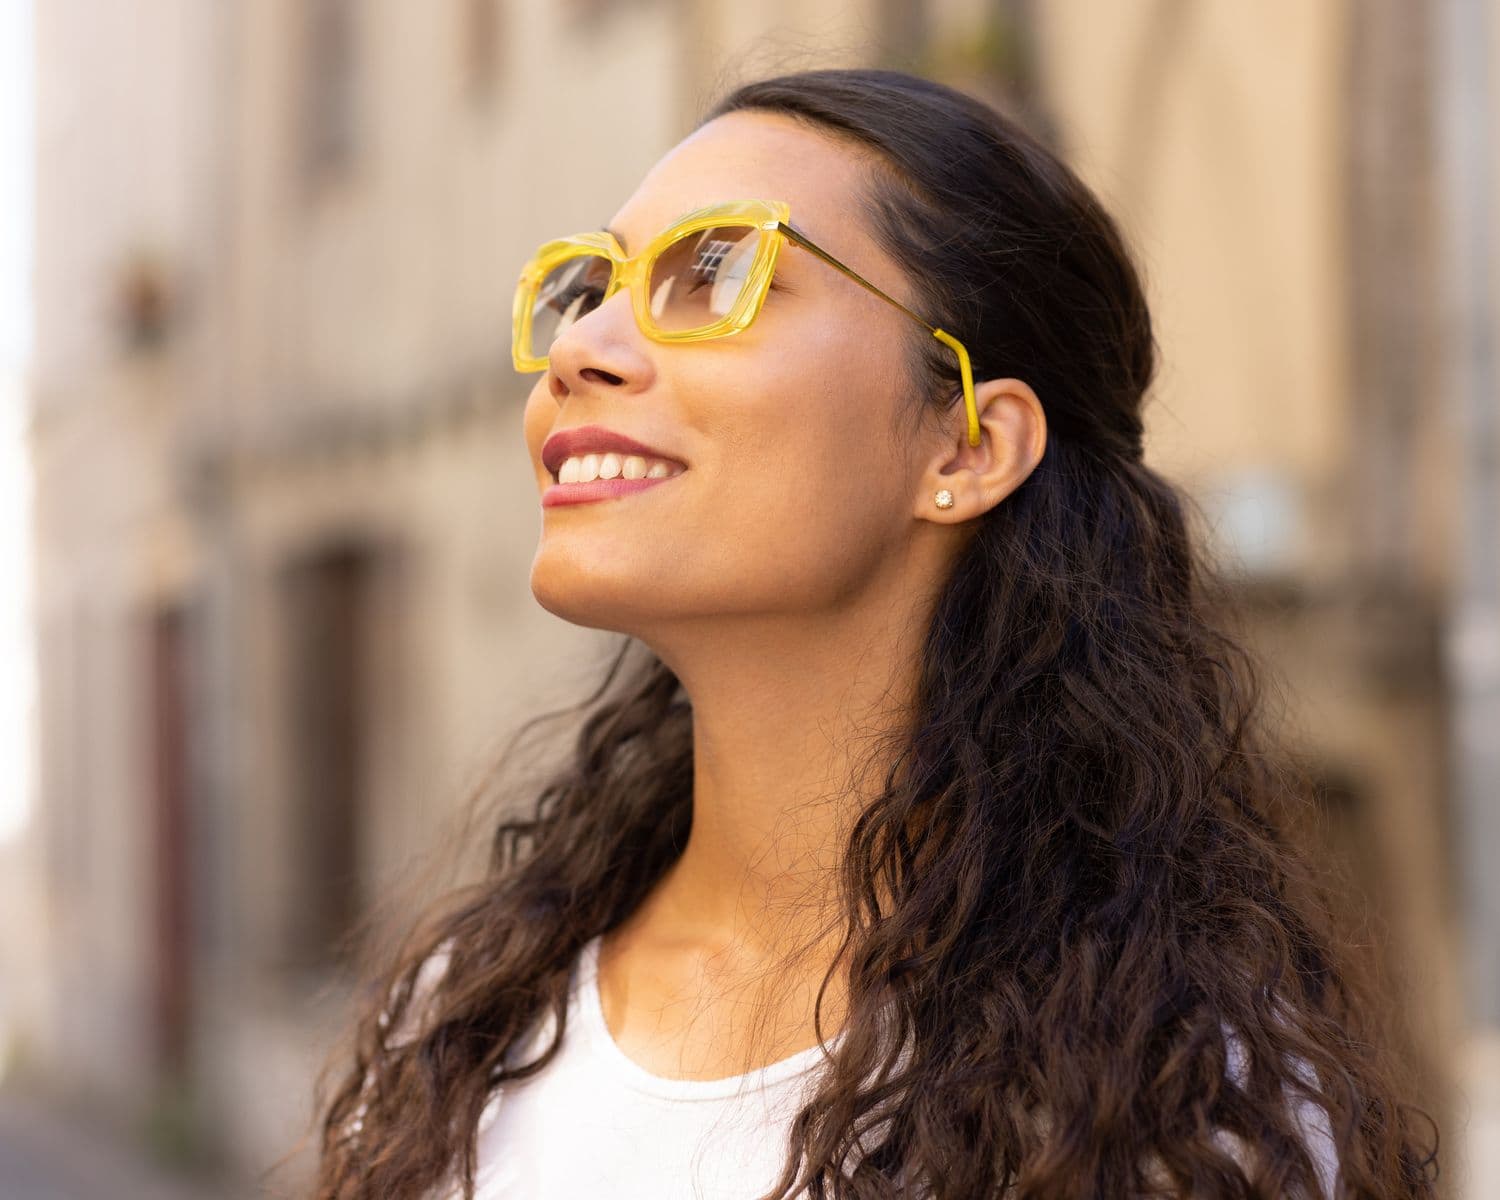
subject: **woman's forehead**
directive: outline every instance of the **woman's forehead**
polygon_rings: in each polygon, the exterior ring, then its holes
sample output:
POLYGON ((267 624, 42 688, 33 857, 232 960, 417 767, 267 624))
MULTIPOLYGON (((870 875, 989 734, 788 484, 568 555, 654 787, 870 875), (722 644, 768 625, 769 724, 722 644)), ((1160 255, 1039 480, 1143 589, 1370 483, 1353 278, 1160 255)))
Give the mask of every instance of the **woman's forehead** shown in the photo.
POLYGON ((868 165, 857 149, 782 114, 744 111, 724 115, 704 124, 666 153, 648 172, 635 191, 606 224, 624 238, 626 251, 635 252, 643 242, 694 209, 722 201, 750 199, 781 200, 789 204, 793 224, 813 237, 837 227, 845 244, 851 236, 856 201, 866 185, 868 165))

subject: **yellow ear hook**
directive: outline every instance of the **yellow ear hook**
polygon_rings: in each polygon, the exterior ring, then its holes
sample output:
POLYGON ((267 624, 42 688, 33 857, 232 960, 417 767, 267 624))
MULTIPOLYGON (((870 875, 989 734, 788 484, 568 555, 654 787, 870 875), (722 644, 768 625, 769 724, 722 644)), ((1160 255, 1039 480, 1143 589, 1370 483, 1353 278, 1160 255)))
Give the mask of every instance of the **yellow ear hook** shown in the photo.
POLYGON ((971 446, 978 447, 982 442, 974 393, 971 366, 967 350, 957 339, 941 329, 932 329, 933 336, 955 350, 959 360, 962 383, 965 399, 968 424, 968 439, 971 446))

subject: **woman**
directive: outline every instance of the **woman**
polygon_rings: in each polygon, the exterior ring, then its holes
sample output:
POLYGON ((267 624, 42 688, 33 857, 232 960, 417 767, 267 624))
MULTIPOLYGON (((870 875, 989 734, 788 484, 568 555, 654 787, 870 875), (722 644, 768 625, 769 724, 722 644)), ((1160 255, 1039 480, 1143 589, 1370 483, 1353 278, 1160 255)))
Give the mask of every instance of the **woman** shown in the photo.
POLYGON ((1211 578, 1188 531, 1184 497, 1142 462, 1141 405, 1156 363, 1149 310, 1116 224, 1056 157, 987 106, 941 85, 886 70, 825 70, 760 81, 734 91, 652 169, 603 231, 547 244, 528 265, 517 297, 516 365, 540 372, 523 423, 541 497, 542 531, 529 582, 539 603, 570 622, 626 634, 563 768, 524 818, 499 823, 490 876, 427 923, 383 976, 343 1081, 325 1110, 318 1196, 653 1197, 1327 1196, 1394 1197, 1433 1196, 1374 994, 1347 953, 1328 897, 1285 833, 1298 790, 1256 733, 1254 665, 1216 623, 1211 578))

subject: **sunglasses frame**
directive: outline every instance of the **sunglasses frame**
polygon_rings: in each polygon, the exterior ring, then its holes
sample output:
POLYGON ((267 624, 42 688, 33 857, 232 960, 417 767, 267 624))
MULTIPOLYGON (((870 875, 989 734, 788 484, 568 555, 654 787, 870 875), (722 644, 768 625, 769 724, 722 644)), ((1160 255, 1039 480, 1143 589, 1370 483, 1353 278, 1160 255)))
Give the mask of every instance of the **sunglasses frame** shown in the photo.
POLYGON ((530 345, 532 318, 540 284, 552 270, 573 258, 607 256, 612 270, 600 305, 622 288, 630 289, 634 318, 643 335, 663 343, 706 341, 733 335, 748 327, 760 312, 768 291, 783 240, 804 249, 911 318, 957 354, 966 408, 969 444, 977 447, 981 441, 969 354, 961 341, 925 320, 789 225, 789 206, 784 201, 750 200, 717 203, 691 211, 657 235, 634 256, 627 255, 612 234, 600 229, 545 242, 522 268, 513 303, 513 364, 518 372, 529 373, 548 369, 548 355, 532 356, 522 349, 530 345), (705 326, 684 330, 661 330, 650 312, 646 283, 656 258, 680 239, 721 224, 754 228, 759 234, 745 281, 733 306, 724 316, 705 326))

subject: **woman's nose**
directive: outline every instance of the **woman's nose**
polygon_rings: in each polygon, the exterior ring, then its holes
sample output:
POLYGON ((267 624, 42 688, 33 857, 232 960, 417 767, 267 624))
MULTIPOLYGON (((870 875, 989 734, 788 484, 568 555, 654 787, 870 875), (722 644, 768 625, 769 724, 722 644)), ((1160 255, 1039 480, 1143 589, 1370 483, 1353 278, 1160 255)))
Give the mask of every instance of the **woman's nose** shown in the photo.
POLYGON ((561 332, 553 341, 548 353, 548 384, 554 397, 560 401, 569 394, 602 384, 637 391, 649 386, 653 371, 648 341, 637 327, 632 311, 628 289, 622 288, 606 301, 561 332))

